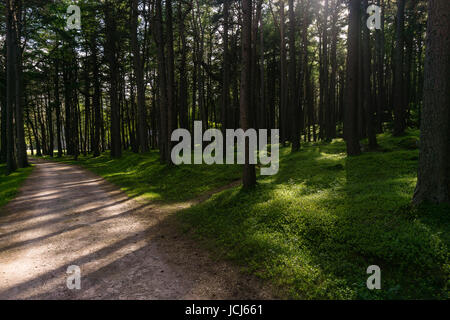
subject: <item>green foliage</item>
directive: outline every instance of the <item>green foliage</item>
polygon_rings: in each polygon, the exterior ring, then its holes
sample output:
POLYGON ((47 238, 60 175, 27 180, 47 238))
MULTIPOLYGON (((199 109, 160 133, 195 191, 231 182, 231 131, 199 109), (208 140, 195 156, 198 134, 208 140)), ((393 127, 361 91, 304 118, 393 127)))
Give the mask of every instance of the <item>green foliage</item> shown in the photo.
POLYGON ((24 168, 17 171, 9 175, 6 175, 6 165, 0 163, 0 209, 16 196, 18 190, 21 185, 31 172, 33 167, 24 168))
MULTIPOLYGON (((366 153, 358 157, 346 158, 345 145, 340 139, 328 144, 306 145, 301 153, 289 154, 289 148, 283 148, 280 171, 278 175, 261 179, 254 190, 246 191, 236 188, 222 192, 201 205, 180 212, 179 216, 188 230, 192 231, 216 251, 237 262, 247 271, 269 280, 285 290, 288 297, 306 299, 447 299, 450 270, 449 256, 450 210, 449 206, 413 208, 409 203, 416 183, 417 150, 405 150, 402 146, 404 139, 382 135, 378 137, 383 151, 366 153), (374 264, 380 266, 382 274, 382 289, 371 291, 366 288, 367 267, 374 264)), ((416 139, 417 132, 409 132, 409 139, 416 139)))

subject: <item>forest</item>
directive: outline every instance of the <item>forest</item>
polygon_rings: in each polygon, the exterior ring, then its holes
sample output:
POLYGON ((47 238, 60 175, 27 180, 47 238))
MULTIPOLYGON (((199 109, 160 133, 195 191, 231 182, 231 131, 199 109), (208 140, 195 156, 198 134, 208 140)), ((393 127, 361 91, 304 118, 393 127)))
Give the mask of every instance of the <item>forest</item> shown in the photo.
MULTIPOLYGON (((450 0, 34 0, 4 0, 0 5, 0 105, 1 109, 0 180, 0 258, 23 245, 16 235, 45 226, 44 222, 77 207, 86 212, 102 201, 93 198, 89 174, 100 176, 130 197, 159 207, 164 214, 164 228, 234 266, 264 288, 245 297, 312 299, 449 299, 450 271, 450 0), (250 162, 251 144, 244 137, 244 164, 174 164, 174 130, 185 129, 193 136, 197 122, 203 131, 216 128, 224 134, 229 129, 279 130, 276 147, 272 136, 268 142, 269 150, 280 152, 278 173, 272 176, 259 175, 261 165, 250 162), (382 272, 382 288, 366 289, 367 266, 380 265, 382 272), (180 210, 164 209, 179 203, 180 210), (28 223, 21 220, 20 215, 29 215, 28 223)), ((48 281, 41 291, 34 282, 6 279, 0 287, 0 298, 50 298, 50 275, 35 275, 39 281, 48 281)), ((8 258, 4 270, 14 270, 15 258, 8 258)), ((107 242, 105 232, 115 226, 104 226, 99 241, 107 242)), ((241 273, 228 281, 230 286, 240 282, 241 273)), ((203 150, 208 144, 204 140, 192 148, 203 150)), ((110 209, 98 209, 92 214, 103 216, 110 209)), ((240 298, 234 292, 217 298, 240 298)), ((180 298, 172 292, 162 298, 180 298)), ((85 237, 72 230, 70 237, 85 237)), ((58 241, 65 241, 64 233, 58 233, 58 241)), ((34 242, 25 246, 45 246, 34 242)), ((63 288, 60 298, 68 298, 63 288)))

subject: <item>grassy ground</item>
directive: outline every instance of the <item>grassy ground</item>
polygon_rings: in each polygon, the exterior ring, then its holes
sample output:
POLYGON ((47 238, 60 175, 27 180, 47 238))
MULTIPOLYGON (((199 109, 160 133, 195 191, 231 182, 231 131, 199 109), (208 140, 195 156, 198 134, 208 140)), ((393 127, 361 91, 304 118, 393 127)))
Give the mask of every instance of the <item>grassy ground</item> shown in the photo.
MULTIPOLYGON (((238 187, 221 192, 202 204, 180 212, 178 217, 187 232, 191 232, 215 253, 234 261, 245 270, 273 283, 291 298, 316 299, 358 299, 449 298, 450 268, 449 256, 450 236, 450 206, 415 208, 409 205, 415 187, 418 152, 416 143, 418 132, 410 132, 406 137, 393 138, 388 135, 379 135, 380 149, 376 152, 365 152, 362 156, 346 158, 344 141, 335 140, 331 143, 305 144, 300 153, 292 155, 289 148, 281 148, 281 165, 278 175, 259 178, 257 187, 249 191, 243 191, 238 187), (368 265, 377 265, 381 267, 382 290, 369 291, 366 286, 368 265)), ((142 196, 149 200, 176 201, 188 199, 237 179, 241 173, 239 166, 202 166, 191 165, 169 168, 160 164, 156 151, 143 155, 126 153, 122 159, 112 161, 107 154, 96 159, 81 157, 77 163, 118 185, 131 196, 142 196)))
POLYGON ((371 299, 448 298, 450 266, 449 260, 450 206, 414 208, 409 205, 415 187, 418 152, 416 148, 417 131, 396 140, 385 134, 379 137, 381 147, 379 152, 369 152, 357 157, 346 158, 344 142, 337 140, 328 144, 305 145, 300 153, 292 155, 288 147, 283 149, 279 174, 261 179, 255 190, 243 191, 239 188, 230 189, 216 195, 205 203, 179 213, 181 220, 214 250, 239 263, 248 271, 271 281, 285 290, 288 297, 307 299, 371 299), (382 290, 369 291, 366 286, 366 270, 369 265, 377 265, 381 268, 382 290))
POLYGON ((27 177, 31 172, 33 168, 31 167, 20 169, 16 172, 10 175, 6 176, 6 165, 0 163, 0 210, 7 203, 14 198, 18 190, 22 183, 27 177))

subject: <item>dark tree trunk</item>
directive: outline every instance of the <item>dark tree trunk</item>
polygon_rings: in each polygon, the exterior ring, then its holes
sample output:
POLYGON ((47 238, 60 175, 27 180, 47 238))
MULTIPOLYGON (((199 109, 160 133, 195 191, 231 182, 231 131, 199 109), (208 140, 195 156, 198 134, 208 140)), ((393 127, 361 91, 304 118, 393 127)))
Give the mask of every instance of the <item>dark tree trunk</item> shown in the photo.
POLYGON ((94 86, 93 103, 93 112, 94 116, 93 125, 94 129, 93 136, 92 152, 94 157, 98 157, 100 154, 101 127, 103 126, 102 119, 102 112, 100 99, 101 93, 99 74, 99 70, 97 57, 98 53, 97 45, 95 36, 92 36, 90 41, 91 51, 91 58, 93 69, 93 82, 94 86))
POLYGON ((323 78, 321 84, 323 87, 323 95, 321 104, 323 109, 323 121, 322 125, 321 132, 323 131, 323 138, 328 141, 331 139, 331 130, 332 122, 331 124, 332 118, 330 105, 329 88, 329 78, 328 45, 328 26, 329 4, 329 0, 325 0, 324 16, 323 29, 323 47, 322 62, 323 66, 322 73, 323 78))
POLYGON ((48 156, 53 157, 54 155, 54 140, 53 119, 53 106, 51 101, 50 84, 48 84, 47 103, 47 108, 46 112, 47 120, 46 118, 48 128, 49 146, 48 152, 48 156))
POLYGON ((178 14, 179 22, 179 33, 181 41, 181 55, 179 72, 180 74, 179 104, 179 117, 180 127, 185 129, 189 129, 188 110, 188 92, 187 69, 187 44, 186 40, 185 23, 184 23, 186 12, 184 15, 182 12, 182 5, 180 1, 179 6, 179 16, 178 14))
POLYGON ((56 59, 55 62, 54 88, 55 102, 56 121, 57 137, 58 153, 58 157, 62 157, 63 155, 62 141, 61 130, 61 105, 59 91, 59 59, 56 59))
POLYGON ((230 0, 224 0, 224 17, 223 46, 223 68, 222 73, 223 78, 222 89, 222 106, 221 110, 222 130, 224 134, 228 126, 228 112, 230 96, 230 73, 229 50, 229 35, 228 37, 229 29, 229 20, 230 0))
POLYGON ((136 78, 137 94, 137 102, 138 114, 137 118, 138 126, 138 134, 139 148, 141 152, 147 152, 149 149, 148 137, 147 128, 147 122, 146 124, 147 115, 145 103, 145 93, 144 80, 143 65, 138 41, 137 37, 138 31, 138 0, 132 0, 131 34, 131 40, 133 52, 134 73, 136 78))
POLYGON ((396 45, 395 52, 394 88, 394 130, 393 134, 396 136, 402 135, 404 133, 406 125, 405 116, 403 72, 404 39, 404 22, 405 0, 398 0, 397 3, 398 8, 397 11, 396 45))
POLYGON ((344 124, 345 128, 345 136, 347 147, 347 154, 351 156, 360 154, 361 152, 359 141, 358 127, 357 123, 358 119, 358 68, 360 21, 360 0, 350 0, 349 21, 348 35, 347 40, 348 44, 347 61, 346 101, 344 114, 345 114, 344 124))
POLYGON ((175 96, 174 63, 173 30, 172 5, 172 0, 166 0, 166 6, 167 46, 167 65, 166 63, 167 71, 167 147, 167 151, 166 164, 172 164, 171 156, 172 144, 171 137, 173 130, 175 130, 177 126, 177 122, 175 100, 175 96))
POLYGON ((108 62, 109 68, 110 93, 111 115, 111 157, 116 158, 120 158, 122 153, 121 146, 120 121, 120 107, 118 101, 118 81, 117 77, 119 72, 118 68, 117 53, 117 27, 115 19, 115 15, 114 4, 107 0, 105 4, 105 14, 106 36, 105 54, 108 62))
MULTIPOLYGON (((373 108, 372 87, 371 80, 372 76, 371 63, 370 38, 369 29, 365 26, 363 26, 363 60, 362 58, 363 66, 363 87, 363 105, 366 116, 366 122, 367 134, 369 145, 369 149, 375 149, 377 146, 377 142, 375 128, 375 120, 373 108)), ((368 0, 364 0, 363 5, 364 11, 368 6, 368 0)), ((367 21, 369 15, 365 13, 363 21, 367 21)))
POLYGON ((167 86, 166 71, 165 54, 164 50, 165 46, 163 30, 162 13, 162 9, 161 0, 156 0, 155 7, 156 11, 155 22, 155 40, 157 45, 158 65, 159 100, 160 125, 159 136, 160 159, 162 163, 166 163, 170 157, 167 144, 168 138, 168 129, 167 96, 167 86))
POLYGON ((384 68, 385 66, 385 50, 384 27, 384 14, 385 10, 384 5, 384 0, 378 0, 378 6, 382 7, 381 26, 381 30, 375 30, 376 34, 377 64, 377 85, 378 89, 377 108, 377 119, 376 130, 378 133, 382 133, 383 114, 387 104, 385 82, 384 68))
POLYGON ((15 57, 14 61, 15 63, 14 71, 15 69, 15 119, 17 151, 17 161, 18 167, 23 168, 28 166, 27 151, 25 140, 24 120, 23 117, 24 105, 23 101, 24 95, 24 88, 22 58, 22 51, 20 47, 22 22, 21 20, 22 12, 22 1, 15 1, 16 8, 13 17, 13 30, 14 44, 13 42, 15 57))
MULTIPOLYGON (((249 109, 251 101, 251 81, 250 77, 251 73, 251 38, 252 16, 252 0, 242 0, 242 12, 243 16, 242 31, 242 59, 241 80, 240 103, 240 121, 241 126, 244 131, 252 127, 251 116, 249 113, 249 109)), ((243 187, 248 188, 254 186, 256 183, 256 177, 255 166, 249 163, 250 156, 248 151, 250 150, 248 140, 245 143, 245 162, 243 172, 243 187)))
MULTIPOLYGON (((7 105, 6 98, 7 94, 6 89, 6 83, 5 81, 5 86, 1 88, 2 92, 0 93, 1 121, 1 125, 0 123, 1 128, 0 135, 1 139, 0 144, 0 163, 6 163, 6 159, 7 139, 7 129, 6 131, 7 124, 6 126, 7 120, 7 105)), ((5 76, 6 74, 6 68, 5 71, 2 67, 1 73, 5 72, 5 76)))
POLYGON ((6 147, 7 169, 7 174, 14 172, 17 168, 17 164, 15 154, 14 123, 13 125, 14 113, 14 100, 15 90, 14 83, 15 85, 14 76, 14 61, 16 56, 14 43, 13 22, 13 0, 7 0, 7 97, 6 120, 6 147))
POLYGON ((448 15, 450 11, 450 2, 446 0, 428 0, 428 17, 424 82, 424 99, 421 123, 420 151, 417 184, 413 199, 414 204, 425 202, 441 203, 450 202, 450 61, 449 57, 450 47, 450 20, 448 15))
POLYGON ((297 76, 296 53, 295 33, 296 29, 296 22, 294 8, 294 0, 289 0, 289 60, 289 106, 290 114, 291 136, 291 141, 292 145, 291 148, 292 152, 296 152, 300 150, 300 133, 299 126, 298 97, 297 81, 296 76, 297 76))
POLYGON ((333 3, 334 12, 333 10, 332 31, 331 50, 330 54, 331 60, 331 70, 329 92, 329 96, 328 101, 330 116, 329 123, 328 138, 332 139, 336 137, 336 89, 337 81, 336 83, 338 69, 337 60, 337 48, 338 28, 337 24, 339 15, 338 8, 339 4, 337 0, 335 0, 333 3))
POLYGON ((287 115, 287 90, 286 71, 287 67, 286 56, 285 31, 285 14, 284 1, 279 1, 280 7, 280 95, 279 118, 280 138, 282 143, 284 144, 288 138, 288 132, 291 130, 288 130, 287 115))

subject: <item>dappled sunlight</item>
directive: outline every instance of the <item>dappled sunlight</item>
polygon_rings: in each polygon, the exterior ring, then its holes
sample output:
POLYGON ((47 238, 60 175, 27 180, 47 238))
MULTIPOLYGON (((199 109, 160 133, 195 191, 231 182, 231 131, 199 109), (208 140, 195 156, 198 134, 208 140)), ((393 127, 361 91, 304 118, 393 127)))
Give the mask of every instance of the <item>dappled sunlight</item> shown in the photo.
MULTIPOLYGON (((40 163, 19 196, 5 207, 5 215, 0 217, 0 299, 118 299, 165 299, 203 297, 235 297, 235 281, 241 282, 238 272, 220 262, 212 266, 209 257, 192 245, 189 240, 177 241, 180 236, 169 221, 172 214, 178 210, 185 209, 207 198, 208 193, 199 198, 183 202, 157 203, 132 199, 112 185, 90 173, 68 165, 49 163, 40 163), (66 287, 67 269, 71 265, 80 266, 82 278, 82 290, 71 291, 66 287)), ((253 289, 255 298, 264 295, 247 279, 246 294, 253 289)))
POLYGON ((417 297, 418 291, 424 297, 439 296, 446 276, 445 257, 449 244, 444 235, 449 226, 448 217, 440 216, 445 222, 437 223, 428 214, 416 215, 410 205, 416 181, 417 150, 405 150, 396 144, 397 139, 386 137, 380 141, 381 150, 349 158, 345 157, 345 146, 340 142, 329 144, 305 145, 303 151, 291 155, 288 148, 282 148, 280 173, 274 177, 264 177, 252 191, 228 190, 216 196, 206 203, 180 213, 180 218, 190 225, 193 230, 209 239, 214 239, 220 235, 214 250, 222 251, 233 260, 242 263, 254 273, 270 279, 282 287, 286 287, 291 297, 314 299, 337 299, 374 298, 365 288, 367 265, 378 264, 383 270, 384 287, 393 289, 386 292, 384 297, 417 297), (418 275, 413 279, 407 276, 411 271, 418 275), (388 145, 392 150, 386 151, 388 145))

